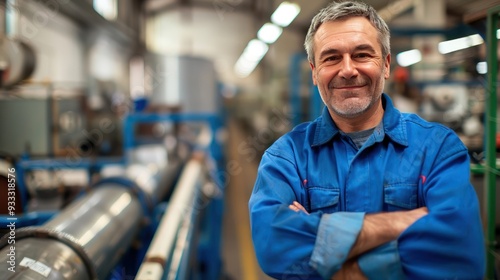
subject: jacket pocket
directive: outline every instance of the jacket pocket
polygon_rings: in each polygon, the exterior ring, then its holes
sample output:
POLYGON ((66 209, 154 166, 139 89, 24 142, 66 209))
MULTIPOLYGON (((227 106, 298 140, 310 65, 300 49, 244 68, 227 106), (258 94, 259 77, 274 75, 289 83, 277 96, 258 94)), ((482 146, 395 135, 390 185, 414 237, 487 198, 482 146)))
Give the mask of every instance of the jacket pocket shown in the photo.
POLYGON ((320 211, 326 213, 331 213, 335 212, 339 210, 339 197, 340 193, 338 188, 313 187, 309 187, 308 189, 310 204, 311 212, 320 211))
POLYGON ((384 200, 386 211, 409 210, 417 208, 418 197, 417 194, 417 184, 394 184, 390 185, 386 185, 384 189, 384 200))

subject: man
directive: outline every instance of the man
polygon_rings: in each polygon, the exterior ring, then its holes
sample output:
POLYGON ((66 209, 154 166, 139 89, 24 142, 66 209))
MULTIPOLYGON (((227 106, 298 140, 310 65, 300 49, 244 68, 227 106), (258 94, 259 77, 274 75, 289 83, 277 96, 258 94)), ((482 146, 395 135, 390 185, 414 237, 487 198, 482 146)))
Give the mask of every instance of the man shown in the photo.
POLYGON ((382 93, 385 81, 389 77, 391 60, 388 27, 372 7, 360 2, 333 3, 318 13, 312 21, 305 43, 314 81, 326 106, 322 116, 312 122, 301 124, 275 142, 263 155, 249 206, 254 247, 261 267, 270 276, 283 279, 482 279, 485 268, 485 250, 477 196, 469 180, 469 160, 467 150, 453 131, 441 125, 427 122, 413 114, 403 114, 394 108, 389 97, 382 93))

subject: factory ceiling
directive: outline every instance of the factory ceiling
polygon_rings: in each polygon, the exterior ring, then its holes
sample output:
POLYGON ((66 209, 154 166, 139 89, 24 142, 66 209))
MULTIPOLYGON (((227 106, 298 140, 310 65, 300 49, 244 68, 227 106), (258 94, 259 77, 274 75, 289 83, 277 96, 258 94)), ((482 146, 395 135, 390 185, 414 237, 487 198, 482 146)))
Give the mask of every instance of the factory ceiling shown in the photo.
MULTIPOLYGON (((269 16, 276 7, 284 1, 280 0, 184 0, 143 0, 147 14, 154 14, 165 10, 192 6, 223 9, 250 13, 257 17, 261 17, 269 16)), ((485 16, 487 9, 500 4, 500 0, 477 0, 473 1, 467 0, 445 0, 448 12, 462 16, 465 22, 473 21, 485 16)), ((302 8, 302 12, 297 19, 294 25, 303 29, 308 27, 311 18, 320 8, 325 6, 332 1, 328 0, 295 0, 294 2, 299 4, 302 8)), ((368 0, 363 2, 368 3, 379 10, 389 6, 397 4, 397 2, 410 2, 415 0, 406 1, 396 0, 368 0)))
MULTIPOLYGON (((144 9, 148 18, 170 13, 178 13, 179 22, 168 22, 171 26, 181 23, 183 32, 173 29, 164 29, 165 36, 171 39, 168 43, 161 44, 155 49, 166 52, 184 52, 188 49, 190 54, 207 56, 213 59, 218 67, 223 81, 231 83, 238 80, 233 74, 233 67, 248 41, 256 37, 256 32, 265 22, 269 21, 270 16, 283 0, 143 0, 144 9), (208 13, 214 14, 220 18, 219 22, 208 23, 209 18, 208 13), (187 22, 185 13, 178 11, 194 10, 198 12, 189 12, 187 22), (193 37, 186 41, 186 35, 174 35, 179 32, 193 37)), ((328 4, 331 0, 296 0, 292 1, 300 5, 301 11, 297 17, 289 26, 285 28, 282 35, 271 48, 267 56, 267 63, 280 68, 282 75, 286 75, 290 58, 294 52, 302 51, 302 43, 312 18, 319 10, 328 4)), ((456 27, 461 24, 467 24, 485 18, 487 9, 500 4, 500 0, 444 0, 446 4, 446 26, 439 26, 444 29, 456 27)), ((411 27, 417 27, 424 23, 413 17, 412 8, 415 4, 431 0, 370 0, 366 2, 375 7, 379 12, 384 11, 385 19, 393 29, 411 27)), ((248 82, 251 84, 260 81, 255 79, 248 82)), ((393 46, 399 42, 395 41, 393 46)))

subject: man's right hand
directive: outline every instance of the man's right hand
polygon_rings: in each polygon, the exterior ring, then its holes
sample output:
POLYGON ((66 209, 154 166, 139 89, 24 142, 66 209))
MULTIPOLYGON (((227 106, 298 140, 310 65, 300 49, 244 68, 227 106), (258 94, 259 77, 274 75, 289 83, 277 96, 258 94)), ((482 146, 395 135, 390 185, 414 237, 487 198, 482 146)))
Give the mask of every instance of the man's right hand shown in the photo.
POLYGON ((297 201, 293 201, 292 204, 289 205, 289 209, 293 210, 293 211, 297 212, 301 211, 304 212, 304 213, 309 215, 309 214, 305 208, 298 202, 297 201))

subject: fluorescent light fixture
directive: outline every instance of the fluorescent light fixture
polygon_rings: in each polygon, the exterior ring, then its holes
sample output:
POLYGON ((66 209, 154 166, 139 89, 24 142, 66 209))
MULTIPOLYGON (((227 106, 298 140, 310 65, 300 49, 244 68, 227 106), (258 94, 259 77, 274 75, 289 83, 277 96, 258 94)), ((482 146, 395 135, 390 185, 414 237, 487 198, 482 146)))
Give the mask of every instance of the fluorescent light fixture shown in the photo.
POLYGON ((93 7, 95 11, 108 20, 115 20, 117 17, 117 1, 115 0, 94 0, 93 3, 93 7))
POLYGON ((288 26, 295 18, 299 13, 300 11, 300 6, 297 4, 284 1, 278 7, 271 16, 271 21, 275 24, 284 27, 288 26))
POLYGON ((268 44, 271 44, 275 42, 279 37, 282 33, 283 29, 280 27, 274 24, 270 23, 265 23, 259 30, 257 34, 257 37, 262 41, 268 44))
POLYGON ((247 77, 256 67, 267 52, 269 48, 267 44, 257 39, 252 39, 248 44, 244 50, 242 54, 238 60, 235 65, 235 71, 239 77, 247 77))
POLYGON ((420 52, 418 49, 414 49, 412 50, 411 50, 399 53, 396 57, 397 62, 400 66, 405 67, 412 65, 420 61, 421 61, 422 57, 420 52))
POLYGON ((476 34, 456 39, 447 41, 440 42, 438 45, 438 49, 441 54, 445 54, 449 53, 463 49, 482 44, 484 42, 482 38, 479 34, 476 34))
POLYGON ((480 74, 487 74, 487 62, 484 61, 482 62, 477 63, 476 68, 477 72, 480 74))
POLYGON ((247 61, 243 59, 240 58, 237 62, 235 66, 235 71, 237 75, 241 78, 244 78, 250 75, 256 67, 258 65, 259 61, 247 61))
POLYGON ((242 55, 249 60, 254 61, 260 61, 265 54, 266 54, 268 50, 268 45, 263 42, 257 39, 254 39, 249 42, 242 55))

